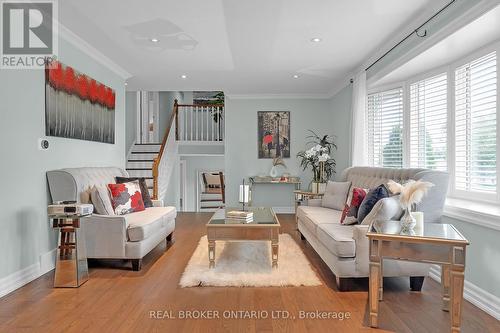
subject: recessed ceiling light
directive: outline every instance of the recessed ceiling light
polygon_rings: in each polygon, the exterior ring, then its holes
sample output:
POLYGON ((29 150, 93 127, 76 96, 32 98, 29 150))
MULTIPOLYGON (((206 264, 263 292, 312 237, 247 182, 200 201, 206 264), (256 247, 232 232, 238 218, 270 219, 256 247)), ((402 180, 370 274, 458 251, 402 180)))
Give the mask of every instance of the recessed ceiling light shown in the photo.
POLYGON ((127 84, 129 83, 125 82, 125 86, 129 85, 127 84))
POLYGON ((299 77, 300 76, 296 74, 294 75, 293 76, 294 79, 298 79, 299 77))
POLYGON ((182 79, 186 79, 187 77, 187 75, 182 75, 180 76, 182 79))
POLYGON ((159 41, 159 39, 157 38, 151 38, 150 41, 154 43, 158 43, 159 41))
POLYGON ((316 37, 311 39, 312 42, 317 42, 315 43, 320 42, 323 40, 320 38, 316 37))

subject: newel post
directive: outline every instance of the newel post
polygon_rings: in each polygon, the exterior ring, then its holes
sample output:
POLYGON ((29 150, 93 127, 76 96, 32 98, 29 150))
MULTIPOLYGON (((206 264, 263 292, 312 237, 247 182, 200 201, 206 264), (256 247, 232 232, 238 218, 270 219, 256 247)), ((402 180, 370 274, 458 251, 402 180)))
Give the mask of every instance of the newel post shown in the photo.
POLYGON ((153 178, 153 199, 156 200, 158 199, 158 166, 159 168, 158 161, 159 163, 158 157, 154 159, 153 166, 152 174, 153 178))

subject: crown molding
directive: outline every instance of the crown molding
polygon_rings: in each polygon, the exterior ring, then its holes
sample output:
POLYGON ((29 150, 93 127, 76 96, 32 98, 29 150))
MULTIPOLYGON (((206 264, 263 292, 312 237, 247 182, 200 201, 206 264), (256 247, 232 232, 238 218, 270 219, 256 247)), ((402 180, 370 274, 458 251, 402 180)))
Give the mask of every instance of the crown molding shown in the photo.
POLYGON ((125 80, 133 76, 122 67, 106 56, 79 36, 63 25, 59 21, 58 26, 58 33, 60 37, 67 41, 80 50, 85 53, 104 66, 125 80))
POLYGON ((288 93, 279 94, 227 94, 226 92, 225 97, 228 99, 235 99, 233 100, 245 99, 247 100, 252 99, 256 100, 257 99, 330 99, 331 95, 327 93, 309 94, 299 94, 301 93, 293 94, 286 94, 288 93))

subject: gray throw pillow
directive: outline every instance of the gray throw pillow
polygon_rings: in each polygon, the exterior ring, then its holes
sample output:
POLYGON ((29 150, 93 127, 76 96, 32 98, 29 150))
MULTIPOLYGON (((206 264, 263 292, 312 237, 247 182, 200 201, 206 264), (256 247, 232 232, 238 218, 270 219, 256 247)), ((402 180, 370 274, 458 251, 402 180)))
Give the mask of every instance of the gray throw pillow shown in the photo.
POLYGON ((90 194, 91 200, 94 207, 94 211, 98 214, 103 215, 115 215, 111 201, 111 197, 108 188, 104 186, 95 186, 91 189, 90 194))
POLYGON ((342 211, 344 207, 348 195, 351 182, 338 182, 328 181, 326 187, 325 192, 322 198, 322 207, 329 208, 342 211))
POLYGON ((379 223, 395 219, 395 220, 399 220, 403 213, 403 209, 400 203, 399 195, 394 196, 380 199, 374 206, 370 212, 363 220, 361 224, 366 225, 373 223, 379 223))

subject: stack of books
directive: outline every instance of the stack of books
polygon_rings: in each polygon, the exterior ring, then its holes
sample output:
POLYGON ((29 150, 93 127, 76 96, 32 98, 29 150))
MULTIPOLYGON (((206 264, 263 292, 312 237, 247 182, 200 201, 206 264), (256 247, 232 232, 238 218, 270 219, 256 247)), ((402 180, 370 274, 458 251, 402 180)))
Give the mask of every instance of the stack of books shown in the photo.
POLYGON ((243 211, 230 211, 226 213, 226 218, 232 220, 248 223, 253 221, 253 212, 243 211))

